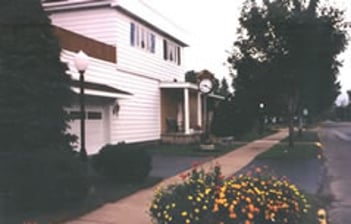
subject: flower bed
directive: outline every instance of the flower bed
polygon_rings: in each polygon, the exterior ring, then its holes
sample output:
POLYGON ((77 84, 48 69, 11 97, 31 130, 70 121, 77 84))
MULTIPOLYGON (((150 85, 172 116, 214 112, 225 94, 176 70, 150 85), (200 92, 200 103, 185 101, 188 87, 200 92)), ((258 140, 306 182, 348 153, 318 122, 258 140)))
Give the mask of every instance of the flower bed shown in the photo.
POLYGON ((154 223, 161 224, 188 224, 192 223, 199 224, 225 224, 229 223, 248 224, 261 224, 282 223, 295 224, 299 223, 304 214, 308 212, 309 206, 308 202, 304 195, 300 192, 296 186, 284 178, 277 178, 258 168, 245 174, 226 179, 221 176, 220 167, 216 166, 207 173, 202 169, 194 168, 190 174, 181 174, 182 183, 172 185, 158 189, 150 207, 150 213, 154 223))

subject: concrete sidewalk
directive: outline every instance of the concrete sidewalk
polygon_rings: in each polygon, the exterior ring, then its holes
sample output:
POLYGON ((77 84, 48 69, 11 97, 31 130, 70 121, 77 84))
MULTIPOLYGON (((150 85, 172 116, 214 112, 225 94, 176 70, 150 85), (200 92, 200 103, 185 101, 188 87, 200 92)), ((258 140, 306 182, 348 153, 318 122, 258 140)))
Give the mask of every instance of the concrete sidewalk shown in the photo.
MULTIPOLYGON (((155 187, 150 188, 139 191, 132 195, 113 203, 109 203, 94 211, 67 223, 70 224, 147 224, 151 223, 148 213, 148 207, 152 200, 155 187)), ((259 154, 264 152, 276 144, 282 139, 288 136, 288 131, 284 129, 275 134, 269 136, 259 140, 254 141, 233 151, 206 163, 201 166, 206 170, 210 169, 216 163, 220 164, 223 175, 228 176, 232 175, 247 165, 259 154)), ((167 185, 181 181, 177 175, 161 181, 160 185, 167 185)))

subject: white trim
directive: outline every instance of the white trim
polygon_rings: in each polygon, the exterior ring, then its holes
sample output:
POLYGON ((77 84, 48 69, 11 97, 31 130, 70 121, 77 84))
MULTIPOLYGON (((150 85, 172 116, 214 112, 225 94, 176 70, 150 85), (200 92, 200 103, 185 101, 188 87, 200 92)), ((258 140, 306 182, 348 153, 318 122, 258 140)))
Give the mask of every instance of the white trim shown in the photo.
POLYGON ((185 134, 189 134, 190 132, 190 116, 189 99, 189 89, 185 88, 184 91, 184 130, 185 134))
POLYGON ((189 89, 198 90, 198 86, 195 84, 188 82, 161 82, 160 84, 160 88, 174 88, 189 89))
POLYGON ((45 10, 50 11, 64 10, 71 9, 76 9, 88 7, 106 6, 110 6, 111 8, 111 3, 108 1, 97 2, 93 0, 82 0, 80 1, 69 1, 55 2, 43 3, 45 10))
POLYGON ((201 94, 202 93, 198 92, 197 97, 197 122, 198 126, 202 127, 202 99, 201 94))
POLYGON ((223 96, 211 93, 212 94, 208 94, 208 97, 217 99, 221 100, 225 100, 225 97, 223 96))
MULTIPOLYGON (((86 95, 98 96, 105 97, 115 98, 126 99, 130 99, 132 96, 124 94, 115 93, 103 91, 89 89, 85 89, 84 91, 86 95)), ((76 87, 72 87, 72 89, 75 93, 79 94, 80 93, 80 89, 76 87)))

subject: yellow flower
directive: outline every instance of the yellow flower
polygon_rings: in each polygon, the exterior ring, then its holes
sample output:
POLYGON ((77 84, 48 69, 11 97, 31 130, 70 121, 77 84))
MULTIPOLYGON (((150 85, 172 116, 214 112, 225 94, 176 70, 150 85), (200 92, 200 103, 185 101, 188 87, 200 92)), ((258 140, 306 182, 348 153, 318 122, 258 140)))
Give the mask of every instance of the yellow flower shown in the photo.
POLYGON ((193 200, 193 198, 190 194, 188 197, 188 200, 193 200))
POLYGON ((181 214, 181 216, 187 216, 187 212, 185 211, 184 210, 181 214))
POLYGON ((210 188, 206 188, 205 190, 205 194, 208 195, 211 191, 211 189, 210 188))
POLYGON ((318 148, 322 148, 323 144, 322 146, 321 142, 315 142, 315 144, 318 148))
POLYGON ((194 211, 195 213, 199 213, 201 211, 197 208, 195 208, 194 211))
POLYGON ((171 205, 172 208, 175 208, 176 206, 175 202, 174 204, 173 202, 171 205))
POLYGON ((205 210, 207 210, 208 209, 206 205, 203 205, 202 209, 205 210))

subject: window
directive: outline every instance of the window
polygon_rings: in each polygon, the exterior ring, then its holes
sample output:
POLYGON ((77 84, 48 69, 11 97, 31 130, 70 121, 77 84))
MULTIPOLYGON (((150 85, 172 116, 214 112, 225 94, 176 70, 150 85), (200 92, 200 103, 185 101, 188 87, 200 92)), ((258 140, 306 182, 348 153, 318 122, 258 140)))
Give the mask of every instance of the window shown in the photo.
POLYGON ((163 41, 163 56, 164 60, 167 60, 175 63, 179 65, 181 64, 181 48, 177 45, 176 44, 165 39, 163 41))
MULTIPOLYGON (((101 120, 102 118, 102 114, 101 112, 89 111, 85 113, 85 118, 89 120, 101 120)), ((81 118, 81 114, 80 111, 73 111, 69 112, 70 119, 73 120, 77 120, 81 118)))
POLYGON ((151 53, 155 53, 156 43, 156 35, 146 28, 140 25, 136 24, 132 22, 130 25, 130 44, 131 46, 139 48, 151 53))

